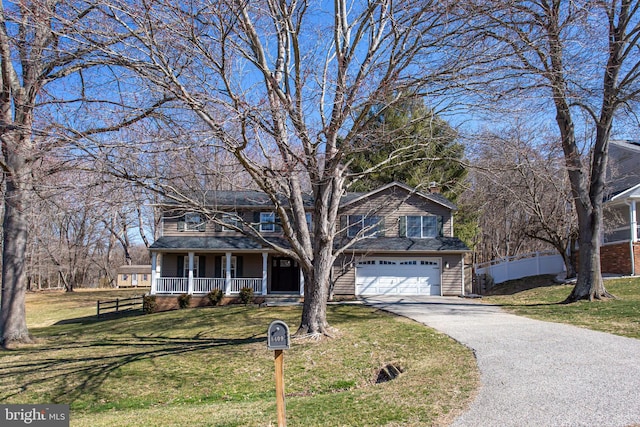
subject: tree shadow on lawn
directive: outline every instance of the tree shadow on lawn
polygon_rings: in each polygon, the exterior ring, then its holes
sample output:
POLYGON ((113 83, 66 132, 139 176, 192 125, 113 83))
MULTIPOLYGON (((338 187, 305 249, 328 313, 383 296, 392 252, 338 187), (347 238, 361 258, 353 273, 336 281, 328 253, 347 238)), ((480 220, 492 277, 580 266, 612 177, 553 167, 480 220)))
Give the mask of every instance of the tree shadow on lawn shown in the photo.
POLYGON ((70 404, 90 394, 97 398, 100 394, 100 387, 120 368, 132 363, 147 360, 152 361, 162 357, 182 355, 199 351, 227 346, 231 348, 266 341, 266 337, 251 336, 246 338, 230 339, 203 338, 197 335, 192 338, 178 338, 162 336, 133 336, 129 338, 115 339, 111 338, 87 343, 78 342, 70 345, 46 346, 38 350, 20 351, 21 355, 16 355, 15 361, 9 360, 10 354, 3 359, 3 367, 0 379, 0 402, 31 390, 48 403, 61 403, 70 404), (53 357, 58 351, 81 352, 77 357, 73 356, 53 357), (8 386, 16 377, 20 383, 17 387, 8 386), (52 353, 49 357, 39 358, 42 352, 52 353))
POLYGON ((113 312, 102 314, 99 317, 96 315, 87 316, 75 318, 61 320, 53 324, 55 325, 68 325, 72 324, 85 325, 103 321, 118 319, 130 317, 137 317, 143 314, 142 309, 133 309, 117 312, 113 312))

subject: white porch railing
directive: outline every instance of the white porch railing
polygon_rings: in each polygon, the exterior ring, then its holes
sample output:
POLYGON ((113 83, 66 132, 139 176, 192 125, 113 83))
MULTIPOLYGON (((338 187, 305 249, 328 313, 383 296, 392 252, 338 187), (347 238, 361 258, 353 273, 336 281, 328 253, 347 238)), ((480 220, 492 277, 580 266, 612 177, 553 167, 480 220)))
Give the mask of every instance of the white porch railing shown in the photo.
MULTIPOLYGON (((157 281, 156 294, 181 294, 188 293, 188 278, 178 278, 160 277, 156 279, 157 281)), ((225 278, 193 278, 193 294, 206 294, 215 289, 219 289, 225 292, 225 278)), ((242 288, 249 287, 253 289, 255 295, 262 295, 262 278, 231 278, 231 294, 238 294, 242 288)))
POLYGON ((157 284, 156 293, 161 294, 182 294, 188 292, 188 278, 180 278, 160 277, 155 280, 157 280, 157 284))
POLYGON ((262 279, 254 278, 238 278, 234 279, 231 279, 231 294, 239 293, 242 288, 248 287, 253 289, 254 294, 262 294, 262 279))
POLYGON ((193 294, 206 294, 215 289, 219 289, 224 292, 225 288, 225 278, 194 278, 194 287, 193 294))
POLYGON ((490 274, 495 284, 520 278, 545 274, 554 274, 564 272, 564 263, 561 255, 554 251, 546 251, 514 256, 477 264, 475 270, 476 274, 490 274))

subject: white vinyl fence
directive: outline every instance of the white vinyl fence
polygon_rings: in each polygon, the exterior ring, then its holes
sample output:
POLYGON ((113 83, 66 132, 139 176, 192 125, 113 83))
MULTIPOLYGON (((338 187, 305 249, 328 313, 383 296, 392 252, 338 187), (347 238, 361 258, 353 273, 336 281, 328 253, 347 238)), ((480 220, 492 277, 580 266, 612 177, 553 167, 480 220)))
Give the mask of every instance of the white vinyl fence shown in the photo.
POLYGON ((564 264, 562 256, 555 251, 545 251, 513 256, 511 257, 494 260, 484 263, 476 264, 475 271, 477 275, 487 274, 491 276, 495 285, 506 281, 532 276, 547 274, 558 274, 565 271, 564 264))

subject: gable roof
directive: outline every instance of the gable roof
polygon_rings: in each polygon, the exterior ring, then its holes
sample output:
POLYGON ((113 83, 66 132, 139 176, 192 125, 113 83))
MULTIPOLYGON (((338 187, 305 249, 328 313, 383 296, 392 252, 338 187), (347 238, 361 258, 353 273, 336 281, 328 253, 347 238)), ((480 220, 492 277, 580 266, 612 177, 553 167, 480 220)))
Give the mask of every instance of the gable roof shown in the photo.
POLYGON ((636 199, 640 198, 640 183, 638 183, 638 184, 619 193, 618 193, 609 199, 612 201, 634 198, 636 199))
POLYGON ((369 192, 355 193, 347 193, 343 198, 343 202, 341 203, 341 207, 360 201, 387 190, 394 187, 400 188, 410 194, 414 194, 418 196, 434 202, 452 210, 457 210, 457 206, 450 201, 440 193, 423 193, 403 183, 395 181, 369 192))
MULTIPOLYGON (((272 208, 273 204, 267 194, 261 191, 249 190, 242 190, 238 191, 230 190, 210 190, 203 195, 206 205, 224 208, 272 208)), ((408 193, 417 195, 452 210, 456 210, 457 206, 439 193, 423 193, 405 184, 395 181, 368 192, 358 192, 346 193, 342 196, 341 203, 341 207, 360 201, 394 187, 400 188, 408 193)), ((310 193, 303 195, 303 202, 305 206, 311 208, 314 204, 313 197, 310 193)), ((180 207, 179 203, 175 201, 168 201, 164 206, 173 206, 180 207)), ((288 200, 284 197, 280 197, 281 202, 284 206, 288 206, 288 200)))
POLYGON ((119 266, 117 270, 118 274, 129 273, 150 273, 152 267, 149 263, 149 265, 125 265, 119 266))

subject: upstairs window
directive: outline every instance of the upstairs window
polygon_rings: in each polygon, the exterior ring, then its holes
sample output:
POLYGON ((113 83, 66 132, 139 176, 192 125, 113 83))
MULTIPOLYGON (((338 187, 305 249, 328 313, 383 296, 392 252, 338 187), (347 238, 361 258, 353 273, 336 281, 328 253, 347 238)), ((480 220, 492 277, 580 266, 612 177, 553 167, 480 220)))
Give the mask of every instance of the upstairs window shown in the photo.
POLYGON ((260 212, 260 219, 259 232, 274 232, 276 224, 275 221, 275 212, 260 212))
POLYGON ((199 213, 195 213, 187 213, 179 220, 178 225, 178 231, 199 231, 204 232, 206 227, 204 217, 199 213))
POLYGON ((443 235, 442 230, 442 226, 443 218, 440 216, 435 216, 432 215, 428 216, 406 216, 400 217, 400 237, 421 238, 435 238, 443 235))
POLYGON ((224 214, 222 218, 223 223, 227 225, 222 225, 222 231, 236 231, 238 227, 239 229, 240 227, 240 222, 238 216, 235 214, 224 214))
POLYGON ((364 236, 369 237, 377 236, 379 232, 379 227, 382 221, 381 217, 376 216, 354 215, 347 215, 347 233, 348 237, 355 237, 360 233, 364 236), (365 233, 361 233, 363 229, 365 233))

